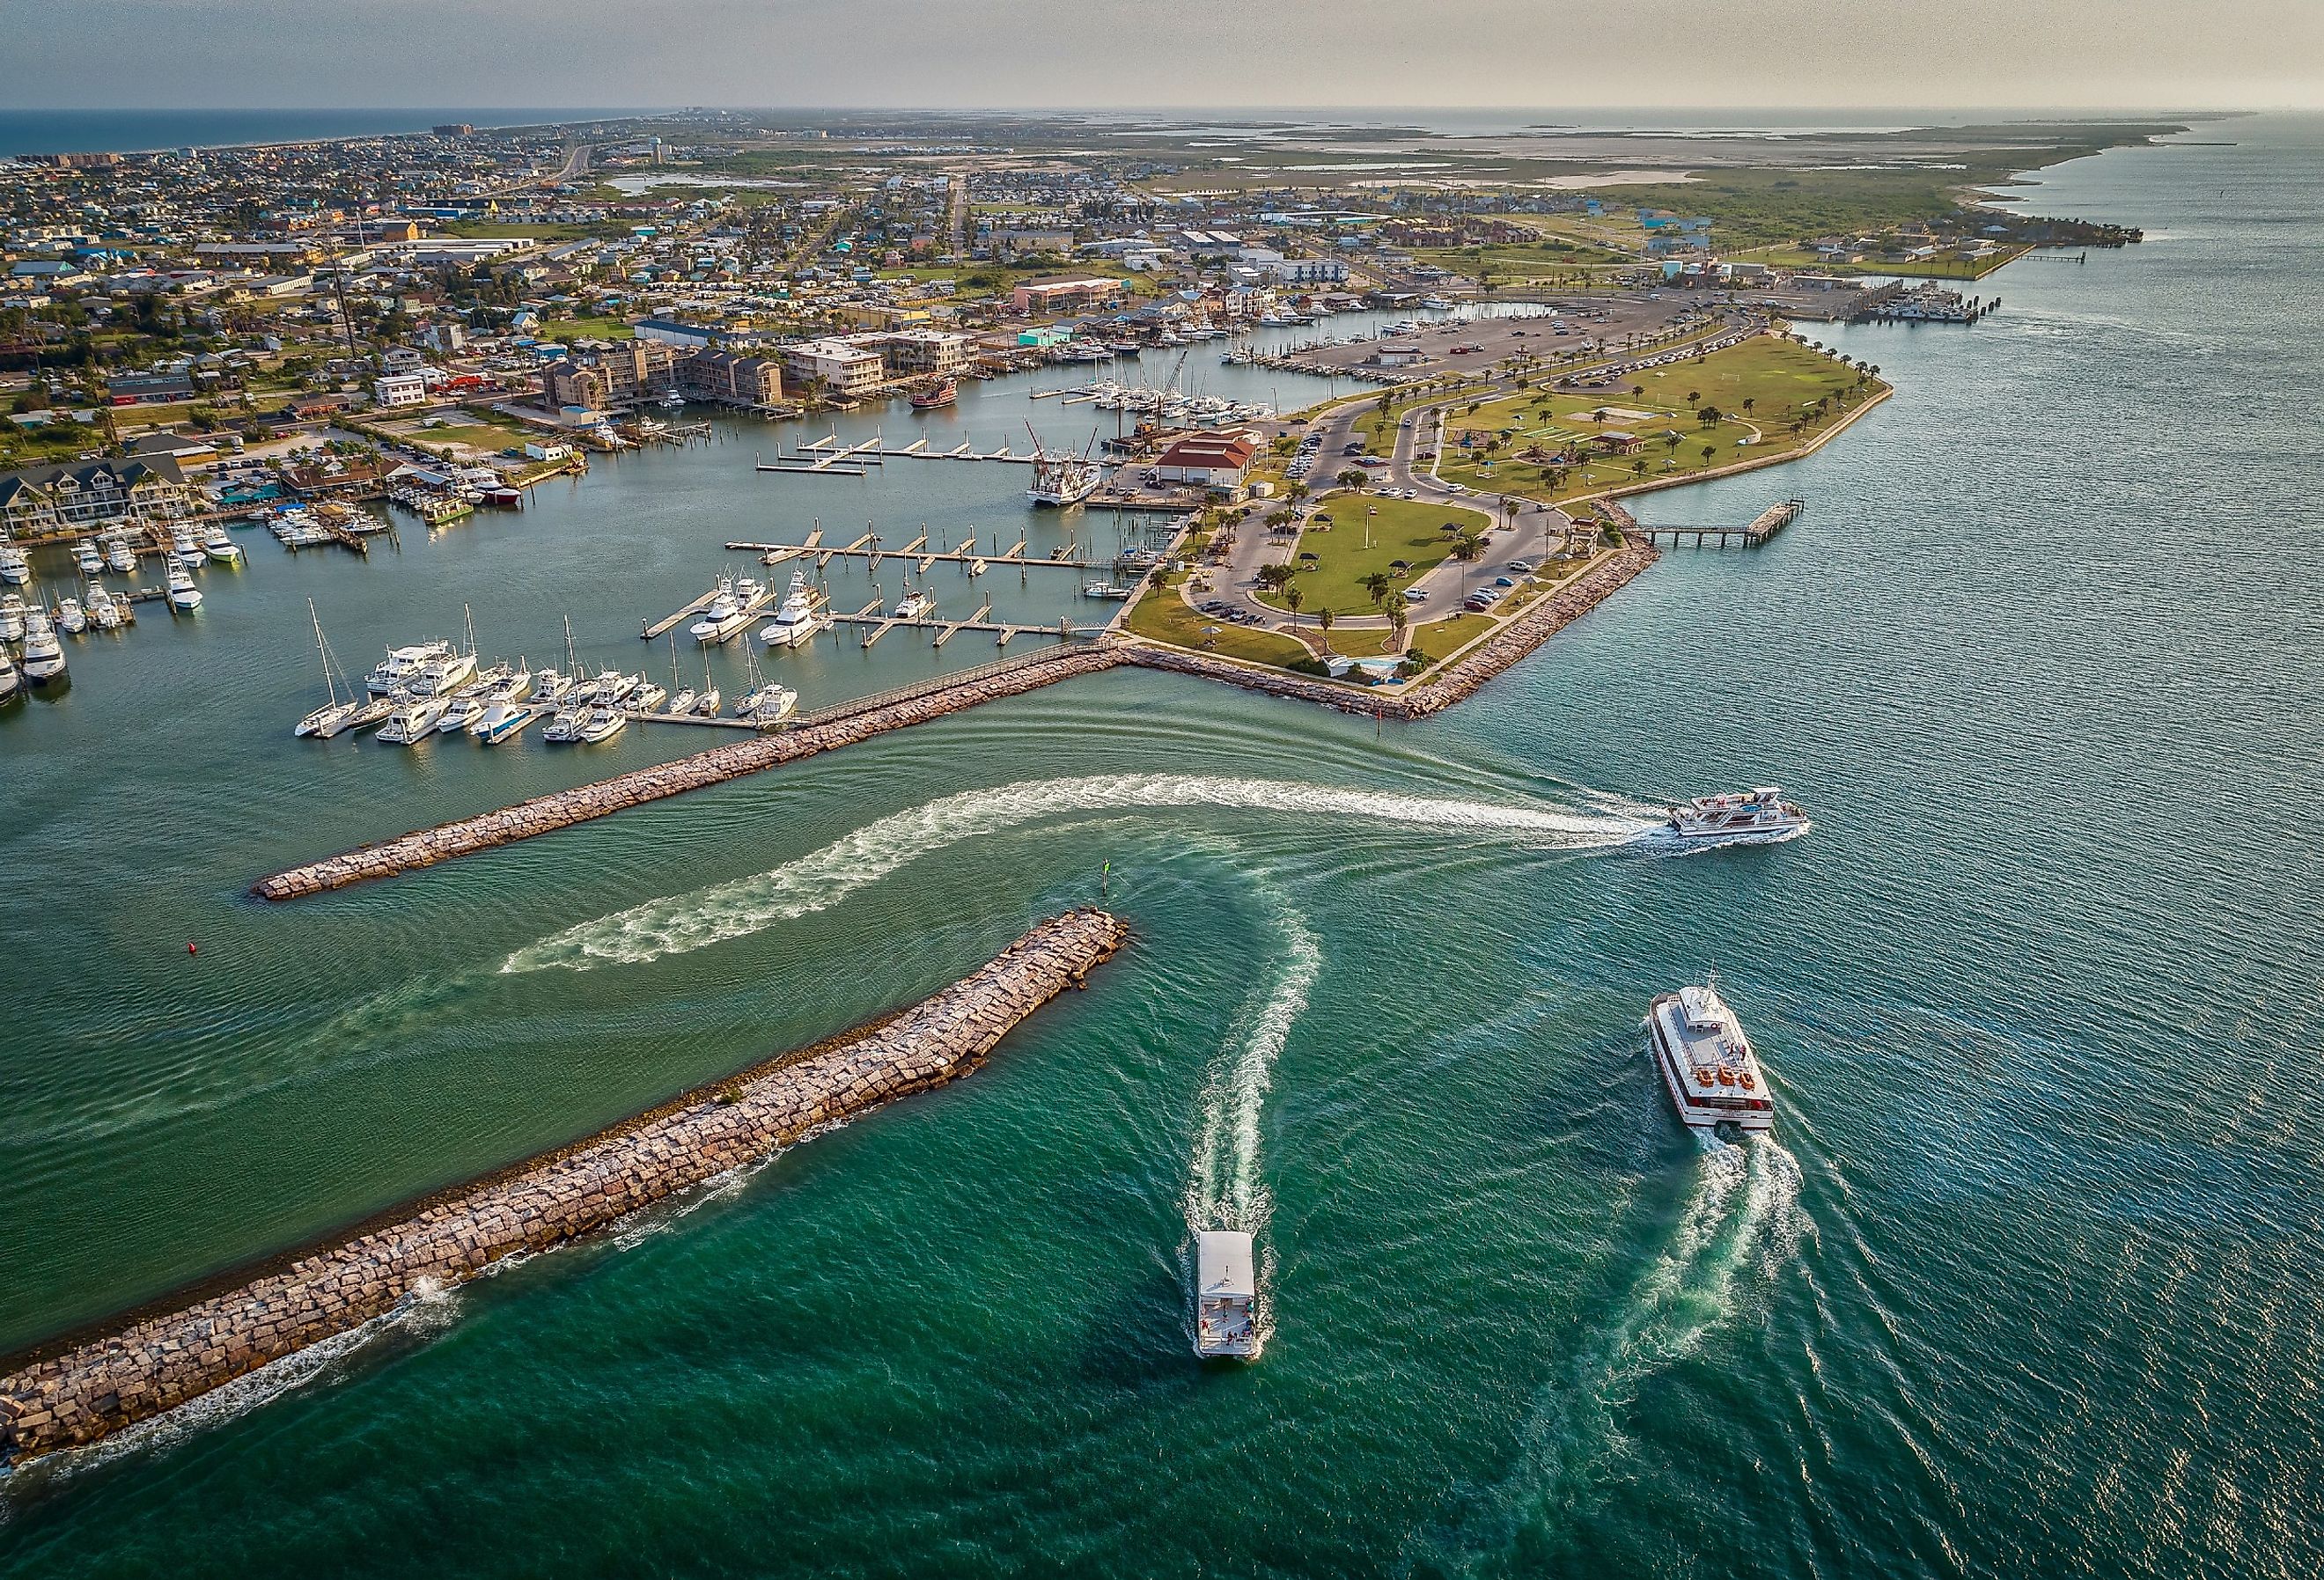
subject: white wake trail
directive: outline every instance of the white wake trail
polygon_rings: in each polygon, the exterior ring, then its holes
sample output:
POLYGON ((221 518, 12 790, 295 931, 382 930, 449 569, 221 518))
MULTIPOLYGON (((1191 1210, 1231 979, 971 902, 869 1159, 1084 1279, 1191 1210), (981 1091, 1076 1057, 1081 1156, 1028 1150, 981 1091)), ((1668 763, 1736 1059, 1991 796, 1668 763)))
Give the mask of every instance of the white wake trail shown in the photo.
POLYGON ((644 963, 742 937, 825 909, 918 857, 964 840, 1056 816, 1152 808, 1219 808, 1514 834, 1532 846, 1571 849, 1603 848, 1628 843, 1650 825, 1640 818, 1244 778, 1157 773, 1026 782, 959 793, 876 820, 810 854, 763 873, 648 902, 571 928, 515 951, 501 966, 503 973, 644 963))

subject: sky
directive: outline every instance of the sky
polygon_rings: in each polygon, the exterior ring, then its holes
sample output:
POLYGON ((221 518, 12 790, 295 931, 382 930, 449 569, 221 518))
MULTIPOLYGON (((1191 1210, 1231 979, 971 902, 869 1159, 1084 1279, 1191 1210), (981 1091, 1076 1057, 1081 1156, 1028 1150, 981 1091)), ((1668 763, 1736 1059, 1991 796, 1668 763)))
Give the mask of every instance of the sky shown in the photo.
POLYGON ((0 0, 10 109, 497 106, 825 107, 1394 106, 1858 107, 2138 109, 2324 108, 2324 0, 0 0))

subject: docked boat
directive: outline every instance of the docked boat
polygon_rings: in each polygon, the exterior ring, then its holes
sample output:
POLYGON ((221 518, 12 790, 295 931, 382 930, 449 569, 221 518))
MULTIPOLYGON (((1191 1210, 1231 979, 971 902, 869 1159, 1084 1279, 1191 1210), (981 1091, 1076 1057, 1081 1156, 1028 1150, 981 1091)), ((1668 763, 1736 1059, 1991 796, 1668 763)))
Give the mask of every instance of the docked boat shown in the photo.
POLYGON ((181 612, 191 612, 200 607, 204 596, 188 570, 182 564, 172 562, 167 573, 167 599, 172 609, 181 612))
POLYGON ((609 667, 601 670, 591 686, 590 700, 601 707, 616 707, 624 702, 641 685, 643 677, 623 673, 609 667))
POLYGON ((468 726, 471 736, 486 744, 493 744, 519 735, 538 716, 537 710, 515 702, 495 702, 484 707, 479 716, 468 726))
POLYGON ((128 574, 134 570, 136 562, 134 550, 127 539, 116 537, 107 541, 105 545, 105 555, 107 565, 116 573, 128 574))
POLYGON ((423 668, 454 656, 455 650, 449 642, 438 641, 388 650, 387 657, 366 677, 365 687, 372 694, 381 696, 391 695, 403 688, 423 668))
POLYGON ((319 626, 319 618, 310 597, 310 621, 317 639, 319 657, 327 682, 327 703, 306 716, 294 728, 295 736, 328 738, 348 725, 354 714, 364 704, 364 698, 350 684, 346 688, 346 698, 342 701, 337 666, 319 626))
POLYGON ((658 684, 641 678, 640 685, 633 690, 626 700, 626 707, 637 711, 648 711, 659 707, 669 696, 668 690, 658 684))
POLYGON ((82 605, 77 598, 69 596, 60 599, 56 620, 56 628, 66 634, 80 634, 88 629, 88 622, 82 605))
POLYGON ((199 563, 203 557, 202 548, 195 529, 189 525, 180 525, 172 530, 171 541, 171 554, 181 562, 199 563))
POLYGON ((530 698, 540 704, 554 704, 565 698, 575 683, 558 669, 550 668, 532 673, 530 698))
POLYGON ((23 688, 23 677, 4 646, 0 648, 0 703, 15 698, 23 688))
POLYGON ((487 705, 479 696, 465 693, 447 699, 442 713, 435 727, 439 734, 453 734, 466 731, 480 721, 486 710, 487 705))
POLYGON ((532 693, 535 679, 525 660, 521 656, 515 666, 502 661, 479 673, 474 685, 475 694, 486 704, 522 701, 532 693))
POLYGON ((474 651, 450 653, 435 659, 418 668, 404 683, 403 689, 410 694, 421 697, 448 698, 470 681, 476 671, 474 651))
POLYGON ((1036 505, 1063 508, 1081 503, 1095 493, 1103 482, 1103 465, 1091 457, 1037 450, 1033 461, 1034 480, 1026 492, 1027 499, 1036 505))
POLYGON ((32 574, 29 559, 23 549, 12 541, 0 539, 0 580, 13 586, 23 586, 30 581, 32 574))
POLYGON ((242 550, 233 541, 222 525, 212 523, 203 532, 201 541, 202 550, 210 559, 219 563, 232 565, 239 563, 243 557, 242 550))
POLYGON ((104 556, 95 541, 83 541, 76 548, 76 564, 84 577, 100 576, 105 568, 104 556))
POLYGON ((1748 1134, 1768 1132, 1774 1124, 1773 1104, 1763 1072, 1734 1012, 1717 993, 1715 979, 1653 999, 1646 1020, 1655 1063, 1683 1123, 1702 1132, 1727 1129, 1748 1134))
POLYGON ((66 674, 68 666, 60 641, 46 614, 37 607, 27 613, 23 647, 23 668, 25 679, 36 686, 42 686, 66 674))
POLYGON ((449 700, 440 696, 410 697, 396 705, 377 734, 377 740, 389 744, 413 744, 432 733, 447 707, 449 700))
POLYGON ((0 596, 0 641, 17 642, 22 640, 25 633, 27 605, 21 594, 10 593, 0 596))
POLYGON ((1106 581, 1093 580, 1084 583, 1083 595, 1087 597, 1117 601, 1126 601, 1135 590, 1134 587, 1106 581))
POLYGON ((926 410, 938 409, 954 404, 957 394, 957 384, 954 379, 946 377, 930 389, 916 393, 908 400, 914 409, 926 410))
POLYGON ((117 631, 128 623, 130 618, 125 597, 118 598, 106 587, 91 586, 86 604, 86 613, 91 625, 101 631, 117 631))
POLYGON ((1671 806, 1664 832, 1668 836, 1689 841, 1729 839, 1740 836, 1765 836, 1803 831, 1812 825, 1798 805, 1784 800, 1779 789, 1769 785, 1741 792, 1696 798, 1684 804, 1671 806))
POLYGON ((923 588, 908 589, 899 600, 894 610, 893 618, 909 620, 925 619, 932 614, 936 606, 936 599, 923 588))
POLYGON ((760 630, 762 642, 770 646, 799 646, 807 643, 816 633, 833 624, 827 612, 802 573, 794 570, 789 587, 772 621, 760 630))
POLYGON ((747 600, 731 580, 722 578, 718 591, 698 619, 689 628, 690 634, 699 643, 708 645, 724 642, 744 627, 751 617, 747 600))
POLYGON ((601 703, 591 707, 580 719, 571 738, 583 744, 595 744, 605 741, 619 734, 626 725, 628 716, 620 707, 601 703))
POLYGON ((1200 1232, 1196 1237, 1197 1277, 1194 1350, 1204 1358, 1250 1358, 1258 1354, 1260 1343, 1255 1318, 1257 1288, 1252 1237, 1245 1232, 1222 1230, 1200 1232))
POLYGON ((796 690, 775 681, 769 681, 755 688, 744 696, 738 704, 735 716, 761 724, 779 723, 796 713, 799 696, 796 690))
POLYGON ((572 744, 578 740, 578 731, 586 711, 586 707, 567 707, 556 712, 543 730, 542 740, 554 744, 572 744))

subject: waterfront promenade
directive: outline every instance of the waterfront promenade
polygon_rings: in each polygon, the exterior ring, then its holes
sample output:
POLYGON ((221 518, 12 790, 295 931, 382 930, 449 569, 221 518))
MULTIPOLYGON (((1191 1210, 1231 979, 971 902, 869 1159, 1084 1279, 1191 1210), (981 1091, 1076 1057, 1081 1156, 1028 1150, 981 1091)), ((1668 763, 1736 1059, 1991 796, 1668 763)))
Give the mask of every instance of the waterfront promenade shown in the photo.
POLYGON ((1108 912, 1072 910, 1038 925, 982 968, 904 1012, 807 1050, 780 1056, 574 1145, 446 1194, 390 1222, 312 1252, 230 1289, 119 1324, 28 1361, 0 1380, 0 1463, 12 1463, 95 1440, 177 1407, 236 1378, 392 1313, 405 1301, 457 1286, 509 1255, 548 1249, 765 1157, 841 1120, 966 1075, 1019 1023, 1112 955, 1127 938, 1127 928, 1108 912))

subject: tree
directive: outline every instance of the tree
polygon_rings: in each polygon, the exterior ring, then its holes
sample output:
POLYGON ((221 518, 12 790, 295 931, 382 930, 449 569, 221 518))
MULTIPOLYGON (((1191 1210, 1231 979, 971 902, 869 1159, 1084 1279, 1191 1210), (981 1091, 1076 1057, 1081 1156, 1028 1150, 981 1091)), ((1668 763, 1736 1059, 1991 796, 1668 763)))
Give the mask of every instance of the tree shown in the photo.
POLYGON ((1633 398, 1642 398, 1645 393, 1644 386, 1634 384, 1631 389, 1633 398))
POLYGON ((1308 485, 1304 480, 1295 480, 1290 482, 1286 491, 1286 497, 1296 503, 1307 497, 1310 492, 1308 485))
POLYGON ((1686 398, 1688 402, 1692 406, 1698 404, 1702 398, 1700 393, 1695 391, 1690 391, 1686 398))
POLYGON ((1360 584, 1370 596, 1376 606, 1383 604, 1393 588, 1393 579, 1384 572, 1376 571, 1364 576, 1360 584))
POLYGON ((1463 563, 1471 563, 1482 558, 1485 547, 1482 536, 1473 531, 1463 531, 1453 542, 1449 552, 1453 559, 1463 563))
POLYGON ((1296 583, 1286 579, 1281 590, 1283 599, 1292 614, 1293 625, 1296 626, 1298 613, 1305 600, 1304 592, 1296 583))
POLYGON ((1360 468, 1348 467, 1337 474, 1336 480, 1341 486, 1347 488, 1359 488, 1369 481, 1369 475, 1360 468))
POLYGON ((1633 461, 1631 469, 1635 476, 1643 476, 1647 468, 1647 463, 1643 457, 1633 461))
POLYGON ((1409 619, 1407 612, 1400 601, 1388 609, 1387 614, 1392 634, 1392 646, 1398 650, 1403 649, 1406 631, 1409 619))
POLYGON ((1741 402, 1741 410, 1748 415, 1752 412, 1755 403, 1755 398, 1746 397, 1741 402))
POLYGON ((1701 455, 1706 467, 1715 457, 1717 453, 1717 447, 1711 444, 1706 444, 1702 447, 1701 455))
POLYGON ((1319 607, 1317 624, 1322 633, 1326 651, 1330 651, 1330 633, 1334 624, 1335 618, 1333 611, 1328 606, 1319 607))

